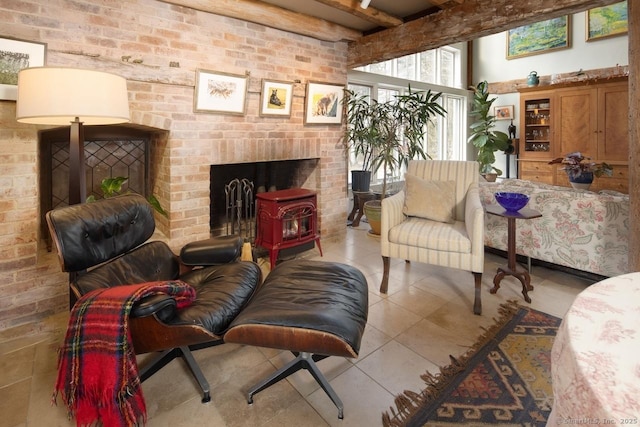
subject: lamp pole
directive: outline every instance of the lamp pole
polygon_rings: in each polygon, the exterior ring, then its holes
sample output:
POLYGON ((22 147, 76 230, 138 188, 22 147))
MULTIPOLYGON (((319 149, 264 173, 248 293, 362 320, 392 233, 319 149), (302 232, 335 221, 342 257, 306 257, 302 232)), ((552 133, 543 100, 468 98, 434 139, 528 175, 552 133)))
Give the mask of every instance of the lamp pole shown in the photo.
POLYGON ((70 136, 69 157, 70 161, 69 172, 69 205, 80 204, 86 200, 86 184, 85 169, 84 146, 84 139, 83 124, 79 119, 79 117, 75 117, 75 120, 71 122, 70 131, 70 136))

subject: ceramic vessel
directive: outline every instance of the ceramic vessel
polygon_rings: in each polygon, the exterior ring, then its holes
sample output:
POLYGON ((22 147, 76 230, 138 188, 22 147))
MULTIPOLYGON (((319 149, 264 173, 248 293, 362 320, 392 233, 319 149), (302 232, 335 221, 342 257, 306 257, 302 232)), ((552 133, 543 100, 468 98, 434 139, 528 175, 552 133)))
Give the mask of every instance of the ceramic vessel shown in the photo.
POLYGON ((527 84, 529 87, 533 87, 538 85, 539 83, 539 78, 536 71, 531 71, 527 79, 527 84))
POLYGON ((573 188, 583 190, 589 190, 590 186, 592 183, 595 175, 591 172, 584 172, 577 176, 573 176, 569 175, 569 181, 573 188))
POLYGON ((381 229, 381 200, 371 200, 364 203, 364 212, 368 222, 371 228, 370 234, 376 235, 380 235, 381 229))

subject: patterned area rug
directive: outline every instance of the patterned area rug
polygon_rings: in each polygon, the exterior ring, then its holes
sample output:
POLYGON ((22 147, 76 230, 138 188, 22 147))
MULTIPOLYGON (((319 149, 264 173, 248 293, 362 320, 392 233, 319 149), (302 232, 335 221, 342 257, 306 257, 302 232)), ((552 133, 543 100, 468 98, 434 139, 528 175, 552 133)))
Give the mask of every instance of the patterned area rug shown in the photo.
POLYGON ((550 356, 552 345, 561 319, 535 310, 518 306, 514 301, 500 307, 500 317, 492 327, 486 330, 478 342, 466 353, 457 359, 451 356, 452 363, 435 375, 428 373, 421 375, 428 387, 419 393, 408 391, 396 398, 396 407, 383 414, 383 425, 388 427, 407 426, 445 426, 456 425, 479 426, 544 426, 551 411, 553 400, 551 381, 550 356))

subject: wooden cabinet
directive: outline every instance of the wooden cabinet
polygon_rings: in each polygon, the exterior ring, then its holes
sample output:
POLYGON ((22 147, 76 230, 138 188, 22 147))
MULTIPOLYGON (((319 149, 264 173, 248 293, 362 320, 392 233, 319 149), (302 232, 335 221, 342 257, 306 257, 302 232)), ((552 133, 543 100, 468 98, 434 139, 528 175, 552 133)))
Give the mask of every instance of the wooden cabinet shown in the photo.
POLYGON ((570 186, 564 171, 560 170, 561 165, 547 165, 548 161, 572 152, 578 151, 597 162, 607 162, 614 167, 614 176, 596 178, 590 189, 596 191, 607 189, 628 193, 628 84, 626 78, 602 83, 594 82, 548 86, 543 90, 528 88, 521 90, 520 103, 520 118, 521 132, 519 152, 519 178, 563 186, 570 186))

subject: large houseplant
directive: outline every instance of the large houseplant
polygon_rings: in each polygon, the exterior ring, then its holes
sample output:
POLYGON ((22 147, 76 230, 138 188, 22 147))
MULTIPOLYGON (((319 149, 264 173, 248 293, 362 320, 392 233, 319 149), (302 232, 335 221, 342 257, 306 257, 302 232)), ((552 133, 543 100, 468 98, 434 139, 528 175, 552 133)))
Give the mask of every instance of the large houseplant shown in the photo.
POLYGON ((352 177, 352 191, 368 192, 372 170, 372 161, 377 140, 377 135, 376 130, 369 126, 370 110, 371 106, 367 101, 368 97, 352 91, 347 90, 343 99, 346 106, 347 124, 346 132, 344 138, 347 156, 353 155, 361 165, 361 169, 351 171, 352 177))
POLYGON ((470 134, 467 141, 471 143, 477 148, 477 160, 480 165, 480 172, 486 179, 488 175, 493 175, 487 180, 495 180, 495 176, 503 174, 501 170, 493 166, 495 162, 495 151, 501 151, 508 152, 511 148, 511 141, 506 133, 499 131, 493 129, 497 118, 491 114, 491 107, 496 98, 489 98, 488 87, 487 81, 482 81, 476 86, 472 88, 474 92, 472 108, 469 115, 476 120, 470 126, 470 134))
MULTIPOLYGON (((363 158, 364 163, 369 166, 374 174, 379 170, 383 171, 381 198, 385 198, 387 191, 387 177, 395 175, 397 171, 411 159, 418 158, 427 158, 423 145, 424 136, 427 130, 427 124, 437 115, 443 116, 446 112, 439 102, 441 94, 430 91, 413 91, 409 85, 407 92, 385 102, 370 100, 368 96, 347 90, 344 99, 346 105, 347 125, 344 139, 348 150, 363 158)), ((373 216, 370 209, 380 209, 380 200, 374 200, 365 203, 365 213, 371 225, 373 216)), ((375 230, 375 224, 371 227, 375 230)))

